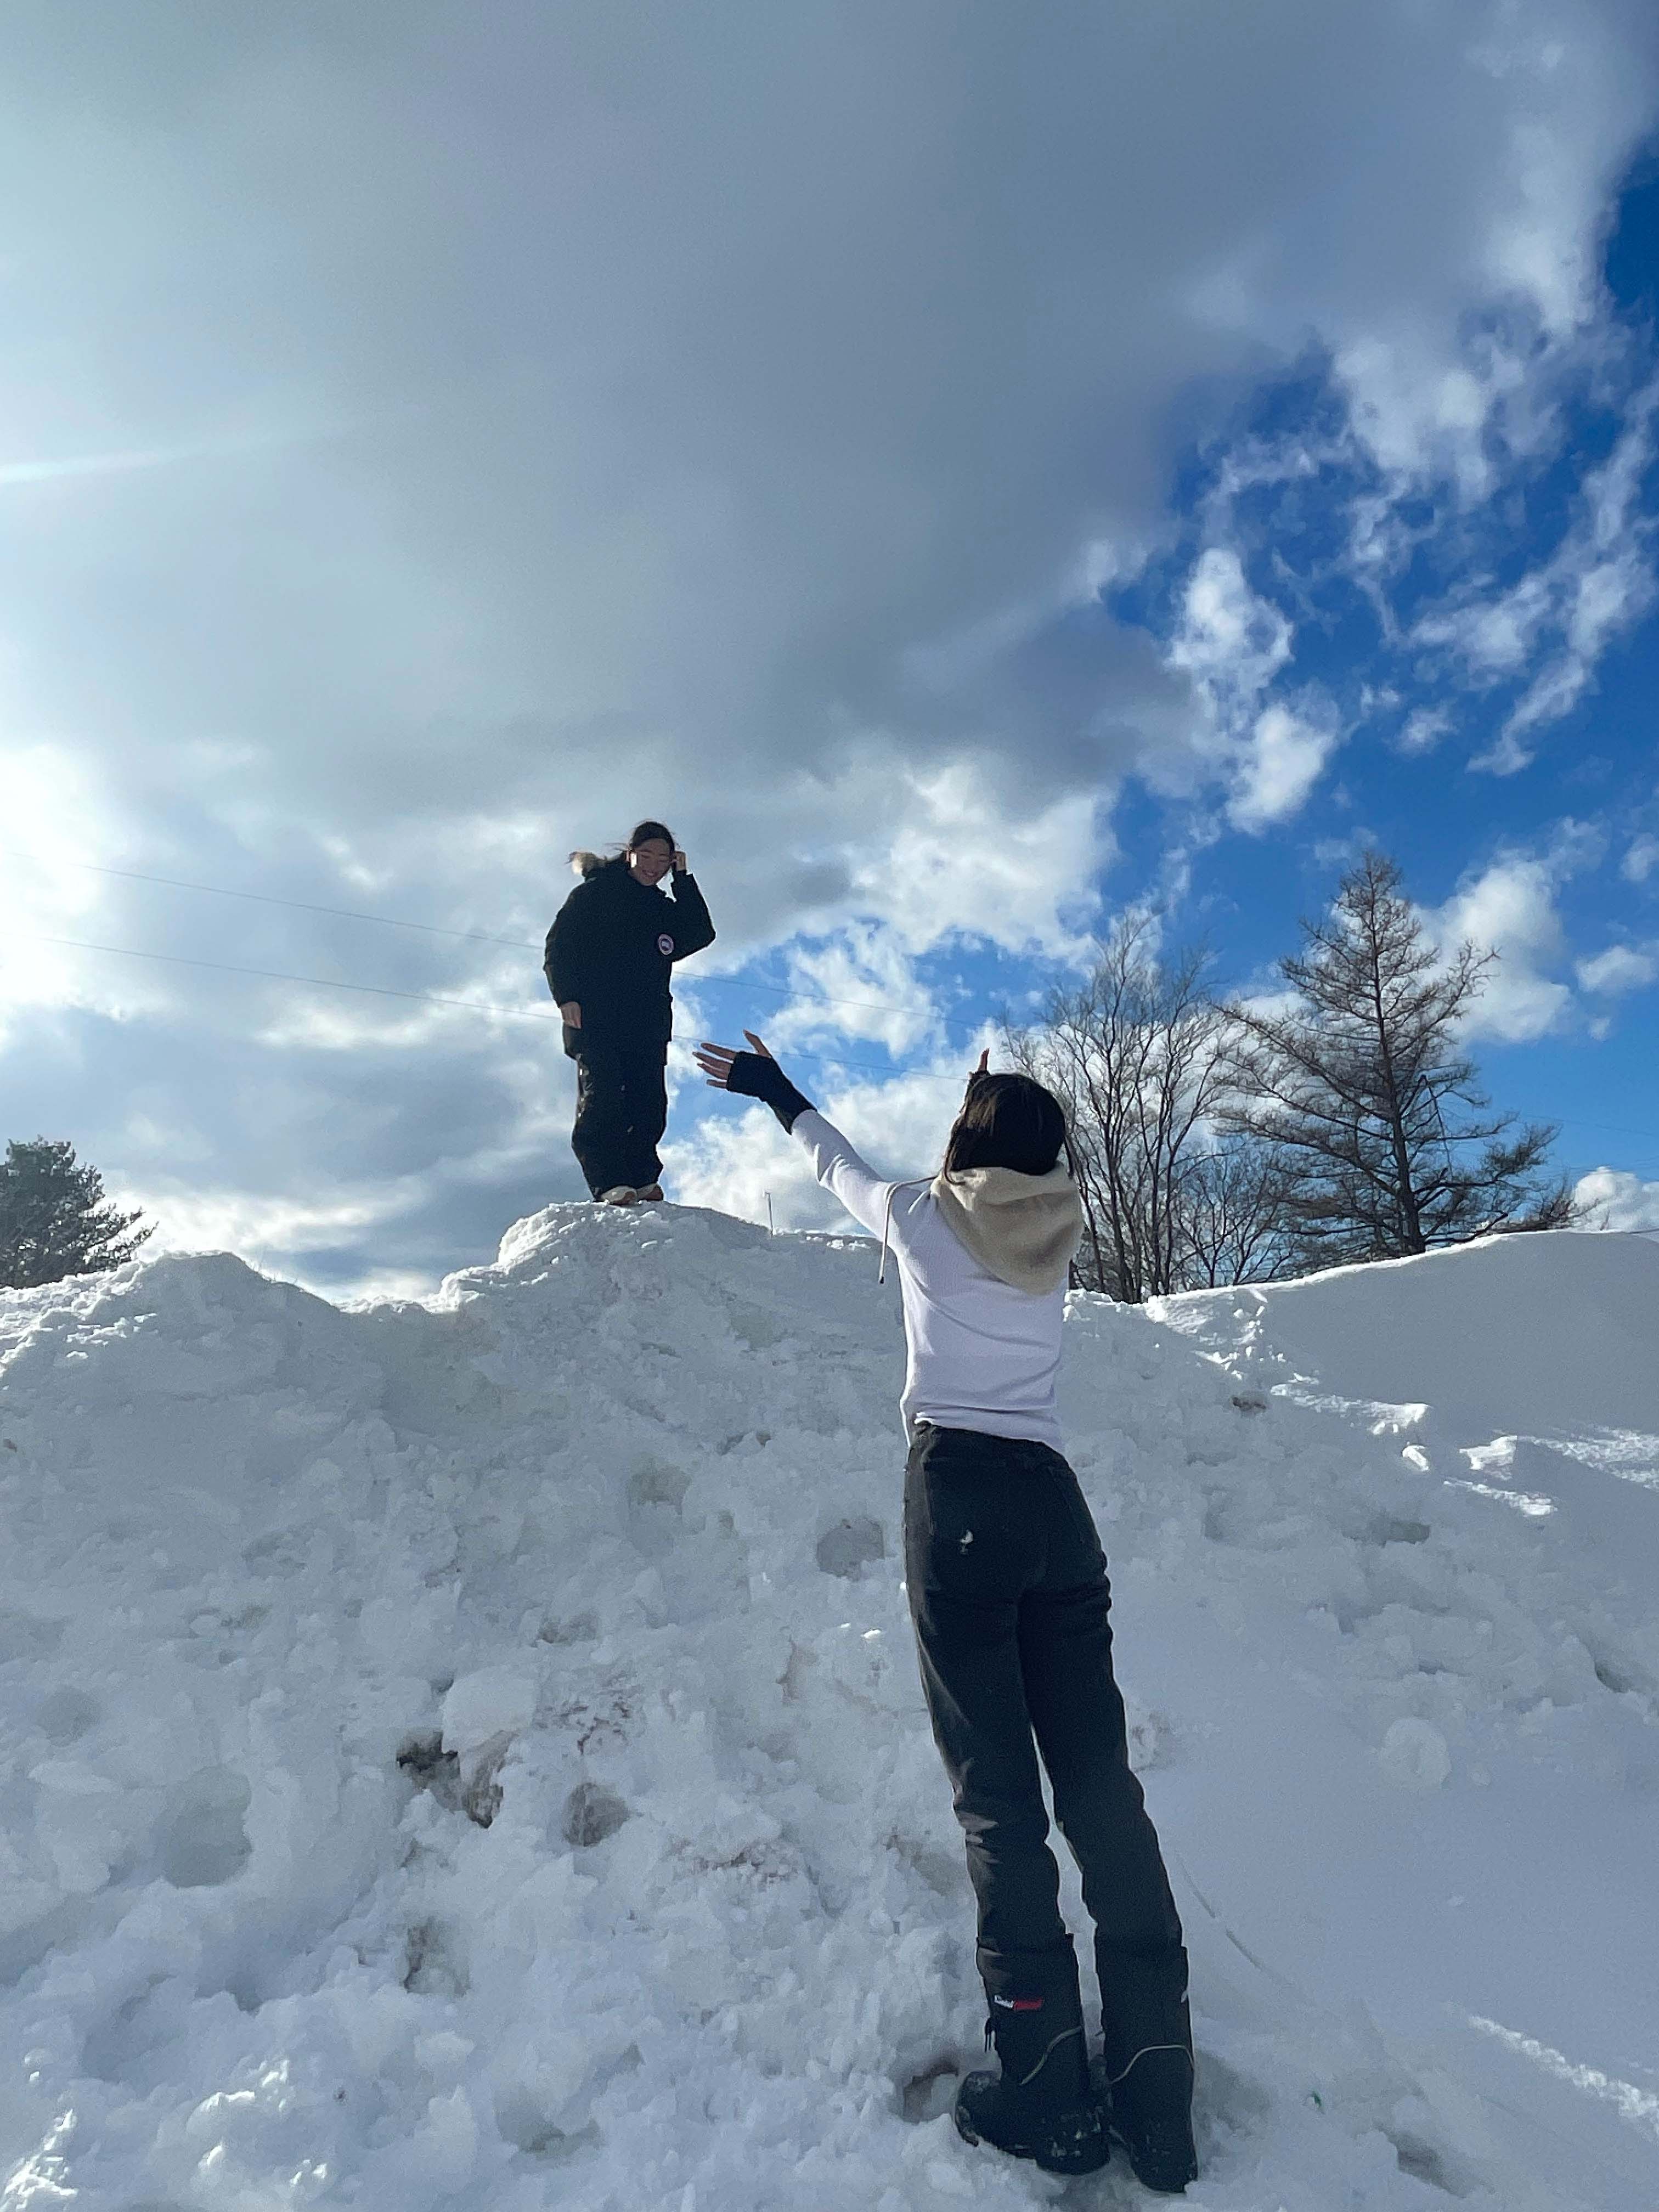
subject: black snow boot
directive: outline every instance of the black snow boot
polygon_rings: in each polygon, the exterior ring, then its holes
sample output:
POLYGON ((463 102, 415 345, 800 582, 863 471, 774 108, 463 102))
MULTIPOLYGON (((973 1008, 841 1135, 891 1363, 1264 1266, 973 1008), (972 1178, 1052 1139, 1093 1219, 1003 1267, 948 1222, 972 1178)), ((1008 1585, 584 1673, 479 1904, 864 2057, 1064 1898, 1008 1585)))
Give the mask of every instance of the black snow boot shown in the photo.
POLYGON ((1111 2136, 1125 2149, 1137 2177, 1148 2190, 1180 2194, 1198 2172, 1191 2120, 1194 2071, 1186 1955, 1179 1942, 1144 1950, 1108 1944, 1097 1936, 1095 1952, 1103 1998, 1103 2052, 1091 2071, 1097 2102, 1104 2112, 1111 2136))
POLYGON ((986 2142, 1013 2156, 1030 2158, 1042 2170, 1059 2174, 1088 2173, 1106 2164, 1109 2154, 1103 2115, 1091 2090, 1075 1960, 1068 1942, 1064 1950, 994 1957, 981 1951, 979 1964, 990 2008, 986 2033, 987 2048, 994 2045, 1001 2071, 969 2073, 958 2088, 953 2113, 957 2130, 969 2143, 986 2142))
POLYGON ((1136 2177, 1147 2190, 1179 2195, 1197 2175, 1198 2166, 1191 2118, 1194 2068, 1189 2049, 1174 2045, 1146 2049, 1136 2055, 1125 2073, 1115 2081, 1109 2077, 1104 2059, 1097 2057, 1090 2070, 1097 2106, 1104 2112, 1110 2136, 1126 2152, 1136 2177))

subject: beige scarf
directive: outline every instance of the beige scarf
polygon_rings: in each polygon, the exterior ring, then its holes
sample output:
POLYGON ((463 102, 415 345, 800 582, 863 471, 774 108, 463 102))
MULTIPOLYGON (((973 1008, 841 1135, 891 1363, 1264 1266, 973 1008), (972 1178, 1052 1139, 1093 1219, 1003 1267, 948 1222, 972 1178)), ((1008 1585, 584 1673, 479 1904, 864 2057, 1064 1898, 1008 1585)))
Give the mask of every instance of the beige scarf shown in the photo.
POLYGON ((1082 1202, 1064 1164, 1059 1163, 1044 1176, 1030 1176, 1000 1165, 972 1169, 948 1176, 941 1170, 931 1187, 940 1213, 962 1244, 984 1267, 1012 1287, 1038 1296, 1063 1287, 1083 1233, 1082 1202))

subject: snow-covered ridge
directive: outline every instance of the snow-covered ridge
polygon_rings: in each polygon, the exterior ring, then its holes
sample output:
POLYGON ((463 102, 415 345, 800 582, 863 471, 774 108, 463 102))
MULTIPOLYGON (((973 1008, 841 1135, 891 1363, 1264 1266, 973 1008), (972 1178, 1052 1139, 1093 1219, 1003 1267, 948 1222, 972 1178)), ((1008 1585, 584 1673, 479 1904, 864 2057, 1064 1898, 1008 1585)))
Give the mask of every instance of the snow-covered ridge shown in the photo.
MULTIPOLYGON (((970 1893, 915 1680, 900 1575, 897 1306, 862 1243, 778 1237, 714 1213, 563 1207, 516 1225, 495 1266, 453 1278, 433 1304, 343 1312, 225 1257, 168 1258, 0 1302, 0 2207, 574 2207, 824 2212, 1053 2202, 1054 2185, 958 2142, 945 2118, 954 2069, 979 2051, 970 1893)), ((1213 2207, 1492 2205, 1650 2212, 1659 2197, 1659 1972, 1650 1877, 1659 1798, 1659 1249, 1640 1238, 1559 1236, 1134 1311, 1074 1301, 1064 1413, 1114 1567, 1121 1671, 1193 1949, 1204 2177, 1189 2200, 1213 2207)), ((1115 2167, 1088 2201, 1135 2199, 1115 2167)))
POLYGON ((1382 1401, 1428 1401, 1439 1425, 1500 1431, 1507 1424, 1569 1431, 1598 1426, 1659 1431, 1659 1240, 1640 1234, 1556 1233, 1493 1237, 1423 1258, 1343 1267, 1290 1283, 1188 1294, 1156 1303, 1155 1314, 1185 1333, 1249 1357, 1294 1364, 1328 1393, 1382 1401))

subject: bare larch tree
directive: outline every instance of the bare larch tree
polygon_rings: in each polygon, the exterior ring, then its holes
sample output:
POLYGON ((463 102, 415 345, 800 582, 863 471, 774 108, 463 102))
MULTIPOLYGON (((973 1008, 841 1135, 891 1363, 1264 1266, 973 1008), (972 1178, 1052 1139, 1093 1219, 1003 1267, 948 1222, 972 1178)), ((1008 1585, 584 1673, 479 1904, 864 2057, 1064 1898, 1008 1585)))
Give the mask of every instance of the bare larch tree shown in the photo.
POLYGON ((1150 918, 1131 915, 1102 948, 1096 966, 1082 984, 1054 991, 1036 1026, 1008 1036, 1015 1063, 1049 1085, 1066 1106, 1086 1222, 1076 1272, 1079 1284, 1133 1303, 1192 1286, 1279 1272, 1280 1243, 1261 1209, 1272 1198, 1270 1164, 1249 1137, 1218 1138, 1216 1125, 1229 1082, 1225 1017, 1206 990, 1208 960, 1200 950, 1187 950, 1163 964, 1155 957, 1150 918))

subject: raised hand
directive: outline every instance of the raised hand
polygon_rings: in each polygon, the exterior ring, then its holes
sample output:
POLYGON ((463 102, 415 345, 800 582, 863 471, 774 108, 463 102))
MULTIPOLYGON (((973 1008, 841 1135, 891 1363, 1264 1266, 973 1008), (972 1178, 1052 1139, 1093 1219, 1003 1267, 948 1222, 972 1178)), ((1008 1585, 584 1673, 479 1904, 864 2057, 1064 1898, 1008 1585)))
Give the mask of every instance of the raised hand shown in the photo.
POLYGON ((694 1048, 694 1059, 708 1080, 709 1087, 726 1088, 732 1065, 738 1056, 735 1049, 706 1042, 694 1048))
MULTIPOLYGON (((706 1042, 694 1049, 694 1058, 708 1079, 709 1087, 728 1088, 732 1063, 740 1056, 737 1049, 706 1042)), ((744 1035, 750 1049, 758 1056, 769 1060, 774 1057, 763 1040, 755 1033, 745 1030, 744 1035)))

